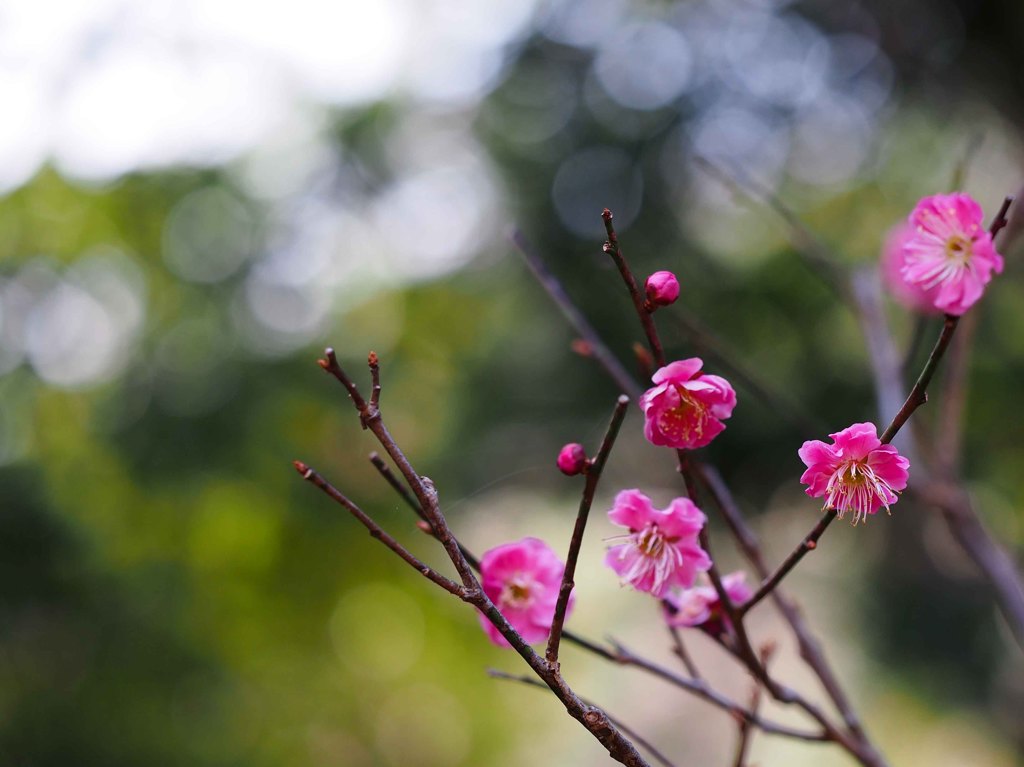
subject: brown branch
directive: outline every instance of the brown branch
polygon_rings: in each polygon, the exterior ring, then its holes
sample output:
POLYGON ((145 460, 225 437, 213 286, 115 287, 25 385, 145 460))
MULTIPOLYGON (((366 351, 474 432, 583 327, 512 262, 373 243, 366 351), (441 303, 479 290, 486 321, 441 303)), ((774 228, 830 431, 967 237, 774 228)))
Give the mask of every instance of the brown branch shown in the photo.
POLYGON ((681 632, 678 627, 673 626, 669 626, 669 630, 673 643, 673 651, 683 664, 687 671, 694 680, 701 680, 702 677, 695 663, 686 648, 681 632))
MULTIPOLYGON (((657 761, 665 767, 674 767, 673 763, 652 744, 633 729, 623 724, 621 720, 608 714, 608 718, 611 722, 643 748, 657 761)), ((540 689, 545 689, 544 684, 535 679, 524 675, 514 675, 494 669, 488 669, 487 673, 492 678, 500 680, 517 682, 540 689)), ((588 705, 594 705, 584 698, 580 699, 588 705)))
MULTIPOLYGON (((369 460, 388 483, 421 519, 425 525, 425 531, 434 536, 434 532, 426 515, 419 505, 415 498, 394 474, 377 452, 370 452, 369 460)), ((469 565, 474 571, 479 572, 479 559, 456 539, 459 549, 469 565)))
POLYGON ((370 535, 381 542, 422 575, 447 591, 463 600, 467 599, 467 589, 435 571, 414 556, 367 515, 353 502, 324 479, 321 475, 301 461, 294 461, 294 466, 301 476, 322 491, 333 500, 348 510, 369 531, 370 535))
POLYGON ((585 727, 605 748, 613 759, 629 767, 649 767, 648 763, 601 709, 583 703, 563 678, 557 668, 553 668, 526 643, 483 590, 441 511, 436 491, 428 480, 416 472, 387 429, 376 406, 362 398, 356 386, 340 366, 333 350, 328 347, 325 358, 318 361, 321 367, 344 385, 358 412, 361 424, 371 431, 399 469, 411 489, 435 536, 441 543, 463 581, 462 588, 456 585, 460 598, 480 611, 564 705, 568 713, 585 727))
POLYGON ((837 516, 837 511, 833 509, 828 509, 816 525, 787 557, 774 573, 763 582, 755 594, 745 603, 740 608, 740 613, 744 614, 774 590, 782 579, 796 566, 806 553, 817 548, 817 541, 831 523, 837 516))
POLYGON ((558 662, 558 652, 565 615, 574 585, 574 575, 589 514, 600 478, 623 421, 630 399, 625 395, 620 395, 618 399, 600 448, 587 470, 585 483, 567 555, 545 656, 548 664, 554 667, 558 662))
POLYGON ((569 297, 562 285, 546 266, 540 256, 521 231, 517 230, 511 235, 513 241, 533 275, 554 302, 575 332, 587 345, 589 354, 594 357, 618 388, 632 399, 637 400, 642 392, 641 388, 613 354, 569 297))
POLYGON ((771 190, 755 181, 741 170, 735 169, 728 170, 704 157, 698 156, 694 158, 696 166, 730 189, 769 208, 786 225, 791 243, 810 269, 841 297, 849 299, 849 291, 845 272, 840 264, 840 260, 822 240, 790 209, 771 190))
POLYGON ((693 694, 711 704, 728 712, 736 718, 747 721, 767 734, 783 736, 809 742, 832 742, 833 738, 825 732, 814 732, 792 728, 765 720, 746 709, 742 705, 711 689, 703 680, 689 679, 661 665, 637 655, 618 643, 613 643, 615 650, 614 660, 620 664, 639 668, 693 694))
MULTIPOLYGON (((742 720, 739 724, 739 736, 734 763, 734 767, 743 767, 752 737, 753 729, 748 721, 742 720)), ((749 710, 756 716, 759 710, 762 696, 762 685, 754 682, 749 705, 749 710)), ((769 659, 774 650, 774 645, 769 645, 761 649, 760 659, 762 664, 767 669, 769 659)))
POLYGON ((644 330, 657 367, 663 367, 666 363, 664 352, 653 321, 652 312, 645 307, 645 297, 639 288, 619 244, 617 235, 612 222, 613 214, 609 209, 605 208, 602 213, 602 217, 609 240, 604 245, 604 252, 611 256, 625 282, 644 330))

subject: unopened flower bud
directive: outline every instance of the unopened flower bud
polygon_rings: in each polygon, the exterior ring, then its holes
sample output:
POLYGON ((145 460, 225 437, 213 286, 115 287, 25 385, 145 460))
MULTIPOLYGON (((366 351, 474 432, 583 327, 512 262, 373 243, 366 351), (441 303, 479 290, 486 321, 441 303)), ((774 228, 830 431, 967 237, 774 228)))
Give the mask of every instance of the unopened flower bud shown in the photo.
POLYGON ((677 278, 671 271, 658 271, 649 276, 645 284, 645 291, 650 310, 659 306, 668 306, 675 302, 679 296, 680 288, 677 278))
POLYGON ((559 452, 557 460, 557 465, 560 471, 569 476, 580 474, 585 470, 587 463, 587 457, 583 446, 578 443, 568 443, 559 452))

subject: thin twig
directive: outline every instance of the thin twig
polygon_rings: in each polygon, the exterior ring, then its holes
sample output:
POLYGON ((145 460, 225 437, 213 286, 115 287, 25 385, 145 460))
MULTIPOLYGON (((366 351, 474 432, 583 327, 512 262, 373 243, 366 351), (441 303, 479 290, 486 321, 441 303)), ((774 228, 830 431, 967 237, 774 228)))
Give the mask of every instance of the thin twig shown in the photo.
POLYGON ((785 418, 795 428, 804 433, 817 433, 823 431, 823 425, 815 418, 808 416, 789 399, 761 380, 757 375, 743 360, 743 355, 701 322, 692 312, 676 304, 670 313, 665 312, 671 325, 683 333, 696 352, 712 361, 728 375, 730 382, 736 382, 740 388, 762 401, 772 412, 785 418))
POLYGON ((701 681, 702 677, 695 663, 689 653, 685 645, 680 629, 675 626, 669 626, 669 631, 673 641, 673 651, 677 655, 692 678, 701 681))
POLYGON ((620 395, 618 399, 600 448, 587 470, 585 483, 567 555, 545 656, 549 665, 554 666, 558 663, 558 652, 565 615, 573 588, 575 571, 589 514, 600 478, 623 421, 630 399, 625 395, 620 395))
POLYGON ((377 407, 362 398, 356 386, 339 364, 333 349, 328 348, 324 358, 317 363, 344 385, 358 412, 361 424, 371 431, 402 473, 436 537, 443 546, 463 581, 463 587, 455 586, 461 599, 479 610, 565 706, 567 712, 584 726, 605 748, 613 759, 629 767, 650 767, 634 745, 619 731, 600 708, 584 704, 563 678, 557 668, 553 668, 527 644, 483 590, 441 511, 436 491, 430 481, 417 473, 389 432, 377 407))
MULTIPOLYGON (((861 723, 835 674, 825 656, 820 644, 809 629, 798 606, 777 587, 771 594, 771 598, 791 628, 797 638, 801 657, 815 673, 829 697, 835 705, 849 730, 858 737, 866 741, 861 723)), ((769 577, 769 571, 756 536, 747 523, 727 487, 715 468, 707 464, 698 464, 696 469, 709 493, 739 544, 741 549, 760 579, 764 580, 769 577)))
POLYGON ((321 475, 301 461, 294 461, 294 466, 300 475, 350 512, 359 522, 365 526, 372 536, 381 542, 422 575, 455 596, 465 600, 467 595, 466 588, 438 573, 418 559, 367 515, 353 502, 324 479, 321 475))
POLYGON ((668 668, 637 655, 620 644, 614 642, 615 652, 615 659, 619 664, 637 667, 674 685, 685 690, 740 719, 746 720, 767 734, 783 736, 809 742, 830 742, 834 740, 825 732, 815 732, 797 729, 767 721, 747 710, 742 705, 711 689, 704 681, 686 678, 668 668))
POLYGON ((579 337, 587 344, 589 354, 594 357, 618 388, 632 399, 637 400, 643 391, 602 340, 594 329, 574 304, 559 281, 546 266, 536 250, 521 231, 517 230, 512 233, 512 239, 531 272, 551 298, 579 337))
POLYGON ((817 548, 817 541, 831 523, 837 516, 837 511, 833 509, 828 509, 816 525, 787 557, 774 573, 763 582, 755 594, 738 609, 741 614, 745 614, 778 586, 779 582, 796 566, 806 553, 817 548))
MULTIPOLYGON (((426 530, 429 534, 434 535, 433 529, 426 515, 420 507, 415 498, 394 474, 378 453, 374 451, 369 454, 370 461, 388 483, 421 519, 426 525, 426 530)), ((458 546, 463 556, 473 570, 479 572, 479 560, 466 547, 456 540, 458 546)))
MULTIPOLYGON (((643 748, 657 761, 665 767, 674 767, 674 764, 649 741, 640 735, 633 729, 627 726, 619 719, 609 714, 608 719, 643 748)), ((537 680, 528 676, 511 674, 494 669, 488 669, 487 674, 494 679, 517 682, 541 689, 546 689, 545 685, 537 680)), ((585 698, 579 698, 587 705, 594 705, 585 698)))
POLYGON ((769 189, 755 181, 740 169, 727 169, 702 156, 698 156, 694 158, 696 166, 727 187, 771 209, 786 226, 791 242, 810 269, 838 294, 845 299, 849 297, 846 276, 839 259, 817 234, 811 231, 802 220, 769 189))
POLYGON ((613 214, 609 209, 604 208, 602 215, 608 239, 604 246, 604 252, 611 256, 625 282, 644 330, 657 367, 663 367, 666 363, 664 352, 653 321, 652 312, 645 307, 645 297, 641 291, 620 247, 617 235, 612 222, 613 214))
MULTIPOLYGON (((743 767, 752 738, 753 729, 748 721, 744 720, 739 723, 739 736, 734 767, 743 767)), ((749 710, 756 716, 759 711, 762 695, 762 684, 754 682, 749 705, 749 710)), ((774 645, 769 645, 761 649, 761 661, 767 670, 769 658, 774 651, 774 645)))
POLYGON ((371 374, 371 392, 370 407, 373 409, 378 409, 381 390, 379 359, 378 356, 374 351, 370 351, 368 357, 368 364, 371 374))

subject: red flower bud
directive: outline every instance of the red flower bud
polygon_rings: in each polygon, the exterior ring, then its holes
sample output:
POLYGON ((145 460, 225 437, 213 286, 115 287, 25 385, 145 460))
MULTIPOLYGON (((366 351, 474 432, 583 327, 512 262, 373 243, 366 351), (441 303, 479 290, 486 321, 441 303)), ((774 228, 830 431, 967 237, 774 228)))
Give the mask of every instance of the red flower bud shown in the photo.
POLYGON ((585 470, 588 460, 583 446, 577 443, 568 443, 560 451, 557 460, 557 465, 560 471, 569 476, 580 474, 585 470))
POLYGON ((645 290, 648 302, 653 307, 670 305, 676 301, 680 292, 680 288, 677 278, 671 271, 658 271, 649 276, 645 285, 645 290))

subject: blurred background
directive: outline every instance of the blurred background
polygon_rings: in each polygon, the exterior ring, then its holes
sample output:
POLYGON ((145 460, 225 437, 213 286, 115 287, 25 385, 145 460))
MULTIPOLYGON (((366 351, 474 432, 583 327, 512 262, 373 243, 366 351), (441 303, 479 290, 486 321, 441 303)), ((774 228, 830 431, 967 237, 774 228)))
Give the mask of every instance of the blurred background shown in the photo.
MULTIPOLYGON (((850 265, 873 266, 885 234, 924 195, 962 187, 991 213, 1023 181, 1024 7, 1015 1, 917 0, 847 2, 570 0, 175 1, 0 0, 0 762, 7 765, 603 765, 605 752, 544 693, 486 678, 487 666, 520 672, 519 658, 488 644, 471 611, 412 573, 296 474, 289 463, 299 457, 319 469, 425 559, 444 561, 365 459, 374 445, 336 385, 314 363, 330 343, 364 381, 367 350, 382 356, 385 418, 416 467, 435 481, 456 532, 476 552, 532 534, 565 551, 581 484, 554 470, 559 445, 578 440, 595 449, 617 392, 594 363, 571 352, 572 334, 508 242, 513 227, 525 231, 580 306, 627 365, 640 333, 616 273, 602 252, 601 208, 612 208, 625 251, 639 274, 672 268, 684 285, 680 304, 657 315, 671 358, 695 353, 681 316, 710 327, 773 395, 769 403, 738 382, 740 406, 710 450, 776 562, 817 519, 819 505, 801 494, 799 444, 877 414, 870 364, 855 316, 798 256, 787 227, 746 185, 777 196, 850 265)), ((896 765, 1024 765, 1024 661, 983 582, 933 511, 909 498, 863 527, 835 526, 790 581, 882 749, 896 765)), ((968 389, 963 476, 988 526, 1011 552, 1024 544, 1024 455, 1019 399, 1024 377, 1024 305, 1019 252, 1007 250, 1007 268, 980 305, 968 389)), ((571 683, 686 764, 729 764, 737 735, 729 717, 659 683, 566 647, 562 665, 571 683)), ((613 528, 597 512, 580 563, 574 631, 671 661, 653 600, 620 588, 600 559, 613 528)), ((645 444, 635 411, 630 413, 594 508, 603 513, 617 489, 639 486, 661 503, 682 492, 669 452, 645 444)), ((848 765, 838 750, 756 735, 752 758, 761 765, 848 765)), ((775 671, 818 698, 784 628, 766 606, 753 615, 754 636, 781 641, 775 671)), ((689 645, 717 686, 745 700, 749 682, 696 633, 689 645)), ((916 319, 893 301, 885 305, 898 350, 909 349, 916 319)), ((727 570, 742 564, 716 520, 717 556, 727 570)), ((779 721, 803 722, 795 713, 768 708, 779 721)))

